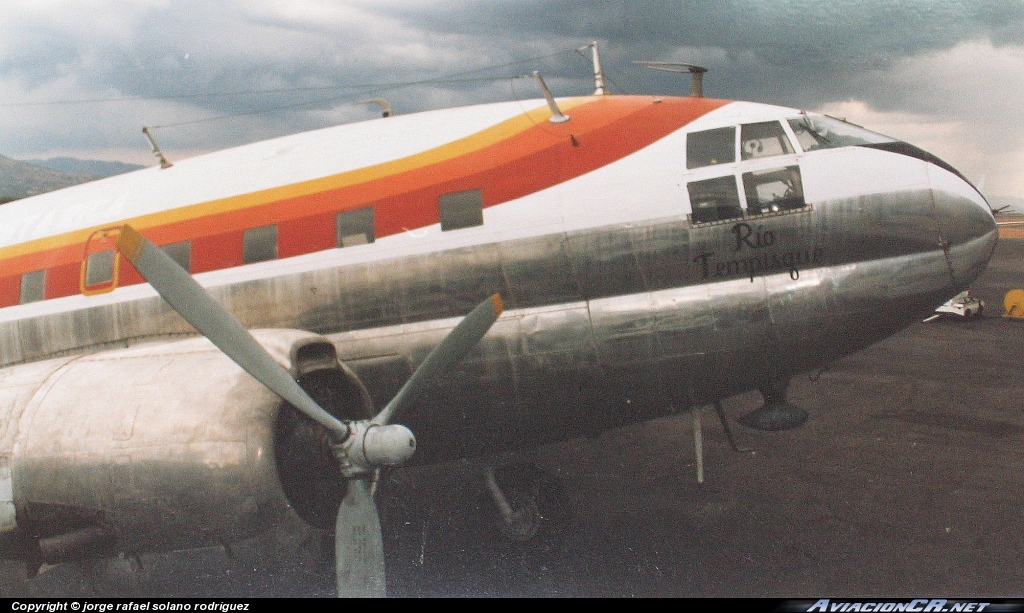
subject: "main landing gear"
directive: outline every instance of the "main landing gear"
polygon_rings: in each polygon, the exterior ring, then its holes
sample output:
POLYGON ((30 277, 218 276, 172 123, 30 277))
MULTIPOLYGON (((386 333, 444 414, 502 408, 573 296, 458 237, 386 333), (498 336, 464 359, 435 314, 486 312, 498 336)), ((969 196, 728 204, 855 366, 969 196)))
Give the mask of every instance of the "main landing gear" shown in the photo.
POLYGON ((808 413, 803 409, 791 403, 786 400, 788 381, 781 382, 774 382, 767 384, 760 390, 765 403, 760 407, 738 418, 737 422, 749 428, 765 431, 781 431, 796 428, 804 424, 808 418, 808 413))
POLYGON ((530 463, 515 463, 497 467, 487 467, 484 472, 486 507, 492 525, 505 540, 517 543, 524 543, 540 537, 548 537, 569 522, 561 487, 553 476, 530 463))

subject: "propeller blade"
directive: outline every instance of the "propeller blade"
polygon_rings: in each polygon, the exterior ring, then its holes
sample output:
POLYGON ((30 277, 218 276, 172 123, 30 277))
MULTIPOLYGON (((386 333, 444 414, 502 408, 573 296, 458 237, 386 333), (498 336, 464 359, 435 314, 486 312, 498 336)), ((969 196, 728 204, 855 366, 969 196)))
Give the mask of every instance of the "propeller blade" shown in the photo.
POLYGON ((335 540, 337 596, 352 597, 385 596, 385 565, 380 522, 368 476, 381 465, 399 464, 407 460, 415 448, 415 438, 406 428, 388 424, 412 403, 418 393, 435 377, 448 369, 479 343, 503 311, 501 296, 496 293, 476 307, 434 348, 392 400, 369 422, 343 423, 322 409, 269 354, 241 324, 166 253, 126 224, 121 230, 117 243, 118 250, 177 312, 245 371, 311 418, 340 436, 341 442, 333 447, 348 485, 337 515, 335 540))
POLYGON ((447 370, 473 348, 477 345, 502 313, 504 308, 500 294, 494 294, 476 307, 450 332, 438 346, 433 349, 395 396, 370 422, 377 424, 388 424, 411 404, 418 392, 437 375, 447 370))
POLYGON ((301 411, 325 427, 345 437, 349 427, 320 407, 298 384, 283 367, 274 360, 241 323, 216 301, 180 266, 162 250, 126 224, 121 229, 117 244, 118 250, 177 312, 245 371, 301 411))
POLYGON ((337 597, 382 597, 386 596, 385 565, 381 529, 377 509, 371 493, 369 481, 365 478, 349 480, 346 494, 339 508, 336 524, 335 542, 337 597))

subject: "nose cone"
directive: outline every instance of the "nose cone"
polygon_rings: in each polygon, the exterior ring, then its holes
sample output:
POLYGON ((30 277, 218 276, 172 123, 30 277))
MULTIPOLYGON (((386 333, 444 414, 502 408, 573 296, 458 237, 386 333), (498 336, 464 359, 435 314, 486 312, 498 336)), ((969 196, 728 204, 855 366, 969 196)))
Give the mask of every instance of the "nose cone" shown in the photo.
POLYGON ((962 291, 984 271, 994 250, 998 235, 997 225, 988 204, 973 186, 963 179, 941 168, 932 166, 929 170, 936 219, 940 235, 944 243, 955 292, 962 291))

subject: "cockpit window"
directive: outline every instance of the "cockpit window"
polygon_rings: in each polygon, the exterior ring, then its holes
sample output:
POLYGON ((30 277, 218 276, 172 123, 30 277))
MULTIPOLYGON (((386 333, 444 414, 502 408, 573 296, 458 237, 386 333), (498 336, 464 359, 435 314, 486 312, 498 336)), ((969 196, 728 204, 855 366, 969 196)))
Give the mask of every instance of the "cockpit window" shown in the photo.
POLYGON ((696 223, 704 223, 739 218, 743 216, 737 188, 735 175, 726 176, 691 182, 687 185, 691 203, 691 222, 696 223))
POLYGON ((790 154, 795 152, 781 125, 777 120, 758 123, 741 125, 741 144, 740 148, 742 159, 745 160, 790 154))
POLYGON ((837 119, 823 115, 807 113, 802 113, 799 118, 790 119, 789 123, 804 151, 859 145, 868 145, 881 143, 896 142, 894 139, 837 119))
POLYGON ((687 168, 691 169, 719 164, 735 162, 735 127, 724 127, 687 134, 687 168))
POLYGON ((803 194, 800 170, 798 166, 787 166, 787 167, 767 169, 744 173, 742 178, 747 204, 747 212, 751 215, 758 215, 798 209, 806 206, 803 194))

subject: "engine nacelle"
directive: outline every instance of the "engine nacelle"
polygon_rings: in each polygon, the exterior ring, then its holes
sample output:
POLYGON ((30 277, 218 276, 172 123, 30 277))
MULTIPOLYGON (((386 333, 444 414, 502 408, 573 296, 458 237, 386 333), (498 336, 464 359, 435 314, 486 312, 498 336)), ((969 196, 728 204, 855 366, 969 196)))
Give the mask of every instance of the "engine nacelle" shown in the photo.
MULTIPOLYGON (((317 427, 246 373, 203 337, 50 360, 4 369, 0 378, 0 528, 10 542, 36 544, 35 552, 48 562, 119 552, 163 551, 224 544, 255 536, 310 503, 288 498, 305 495, 309 488, 294 484, 296 471, 320 450, 296 449, 318 434, 317 427)), ((321 336, 294 330, 256 330, 253 334, 324 408, 345 420, 373 415, 369 395, 353 373, 338 362, 333 344, 321 336)), ((344 491, 335 465, 331 487, 344 491)))

